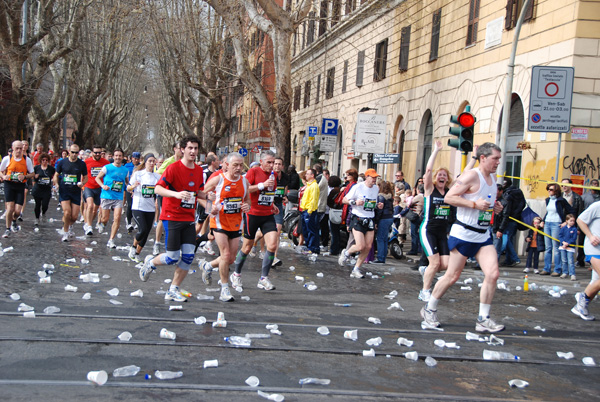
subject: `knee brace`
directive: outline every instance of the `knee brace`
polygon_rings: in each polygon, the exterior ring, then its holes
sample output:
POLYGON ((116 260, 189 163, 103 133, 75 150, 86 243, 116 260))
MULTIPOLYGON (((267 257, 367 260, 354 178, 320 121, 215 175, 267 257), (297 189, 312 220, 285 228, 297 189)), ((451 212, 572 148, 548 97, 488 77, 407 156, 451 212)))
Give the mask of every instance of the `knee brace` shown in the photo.
POLYGON ((180 268, 187 271, 192 263, 194 258, 194 245, 192 244, 183 244, 181 248, 181 259, 178 264, 179 268, 180 268))
POLYGON ((166 265, 174 265, 179 261, 180 257, 180 252, 178 251, 167 251, 166 253, 161 255, 161 262, 166 265))

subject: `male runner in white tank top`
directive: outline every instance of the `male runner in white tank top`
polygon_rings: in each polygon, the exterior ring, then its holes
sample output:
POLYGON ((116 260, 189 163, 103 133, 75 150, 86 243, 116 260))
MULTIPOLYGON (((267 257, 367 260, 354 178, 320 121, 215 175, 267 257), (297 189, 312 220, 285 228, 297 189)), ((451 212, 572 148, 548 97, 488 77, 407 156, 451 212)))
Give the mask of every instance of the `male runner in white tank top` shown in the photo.
POLYGON ((445 198, 446 203, 457 207, 457 221, 453 224, 448 241, 450 252, 447 272, 437 283, 433 289, 431 297, 426 306, 421 309, 425 327, 431 328, 440 326, 437 316, 437 304, 446 291, 459 279, 467 259, 475 256, 485 276, 480 293, 480 304, 479 315, 476 325, 476 331, 493 333, 503 330, 504 326, 496 323, 488 317, 499 274, 499 270, 497 254, 493 245, 489 229, 492 211, 497 214, 502 211, 502 205, 496 201, 496 185, 495 174, 500 161, 501 149, 493 143, 486 143, 478 147, 476 156, 479 162, 479 167, 465 172, 458 178, 456 184, 446 193, 445 198))

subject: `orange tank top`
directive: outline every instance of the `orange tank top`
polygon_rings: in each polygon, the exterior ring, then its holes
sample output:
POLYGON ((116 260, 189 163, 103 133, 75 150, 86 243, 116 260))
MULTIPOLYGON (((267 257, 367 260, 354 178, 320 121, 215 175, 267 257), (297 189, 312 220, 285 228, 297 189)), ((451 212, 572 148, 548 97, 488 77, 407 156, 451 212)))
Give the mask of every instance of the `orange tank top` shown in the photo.
POLYGON ((219 176, 219 181, 215 189, 216 196, 215 203, 221 204, 221 209, 216 217, 210 219, 210 228, 215 229, 220 229, 228 231, 239 231, 242 219, 241 208, 243 202, 248 192, 248 183, 246 179, 241 177, 236 181, 228 180, 222 172, 219 176))
POLYGON ((20 174, 26 175, 28 172, 26 158, 24 155, 20 161, 16 161, 12 156, 6 170, 8 176, 10 176, 10 182, 26 182, 27 178, 21 181, 19 181, 17 177, 20 174))

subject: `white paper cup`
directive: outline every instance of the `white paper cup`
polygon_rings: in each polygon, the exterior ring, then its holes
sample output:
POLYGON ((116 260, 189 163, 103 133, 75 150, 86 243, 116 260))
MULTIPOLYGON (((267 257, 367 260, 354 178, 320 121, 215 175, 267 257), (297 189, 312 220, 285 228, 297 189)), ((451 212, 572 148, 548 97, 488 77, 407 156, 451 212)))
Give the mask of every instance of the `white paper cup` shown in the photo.
POLYGON ((173 332, 169 331, 165 328, 162 328, 160 332, 160 336, 161 338, 175 340, 176 338, 176 334, 173 332))
POLYGON ((218 367, 218 360, 214 359, 216 360, 208 360, 204 361, 204 365, 202 366, 206 369, 207 368, 214 368, 218 367))
POLYGON ((23 317, 30 318, 35 318, 36 316, 34 311, 28 311, 23 313, 23 317))
POLYGON ((255 376, 249 376, 245 381, 245 383, 251 387, 256 387, 258 386, 260 382, 258 378, 255 376))
POLYGON ((98 385, 103 385, 106 383, 108 376, 106 371, 102 370, 103 371, 92 371, 87 374, 87 379, 92 382, 98 385))

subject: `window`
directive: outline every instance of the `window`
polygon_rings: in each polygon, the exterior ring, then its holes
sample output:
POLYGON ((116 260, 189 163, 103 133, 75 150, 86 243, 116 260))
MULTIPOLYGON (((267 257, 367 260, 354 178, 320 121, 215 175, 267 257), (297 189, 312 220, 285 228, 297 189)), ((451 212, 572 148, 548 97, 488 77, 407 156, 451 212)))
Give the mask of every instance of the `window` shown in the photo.
POLYGON ((293 45, 292 56, 294 56, 296 55, 297 41, 298 31, 297 29, 294 33, 293 40, 293 45))
POLYGON ((316 96, 315 103, 318 104, 320 100, 321 79, 321 74, 319 74, 317 78, 316 96))
POLYGON ((308 107, 310 104, 310 96, 311 86, 311 82, 310 80, 305 82, 304 103, 303 101, 304 108, 308 107))
POLYGON ((411 31, 411 27, 410 25, 401 29, 401 39, 400 52, 399 67, 400 71, 408 71, 409 52, 411 31))
POLYGON ((388 39, 385 39, 377 44, 375 52, 374 73, 374 81, 379 81, 383 80, 386 76, 387 49, 388 45, 388 39))
POLYGON ((346 7, 345 14, 347 15, 354 11, 356 7, 356 4, 358 0, 346 0, 346 7))
POLYGON ((477 40, 478 21, 479 17, 480 0, 470 0, 469 15, 467 36, 466 43, 467 46, 474 44, 477 40))
MULTIPOLYGON (((507 0, 506 12, 505 23, 505 29, 509 30, 510 29, 515 27, 525 0, 507 0)), ((524 18, 524 22, 528 21, 533 19, 533 8, 535 0, 531 0, 525 14, 524 18)))
POLYGON ((329 0, 321 0, 320 9, 320 16, 319 27, 318 36, 320 37, 324 34, 325 34, 327 30, 328 10, 328 6, 329 0))
POLYGON ((347 83, 348 69, 349 63, 347 59, 346 61, 344 61, 343 79, 342 84, 342 93, 346 93, 347 83))
POLYGON ((340 20, 341 8, 341 0, 333 0, 332 11, 331 25, 332 29, 340 20))
POLYGON ((335 72, 335 67, 331 67, 327 72, 326 93, 326 99, 329 99, 333 97, 334 90, 335 72))
POLYGON ((313 43, 314 39, 315 27, 315 12, 313 11, 309 13, 308 32, 307 36, 306 43, 307 46, 313 43))
POLYGON ((294 94, 294 103, 293 107, 294 111, 295 111, 299 110, 300 106, 301 92, 301 86, 299 85, 295 87, 294 94))
POLYGON ((441 8, 433 14, 431 41, 429 61, 433 61, 438 58, 439 38, 440 34, 441 18, 441 8))
POLYGON ((304 21, 302 27, 301 45, 301 49, 304 49, 305 47, 305 41, 307 30, 307 26, 306 21, 304 21))
POLYGON ((357 66, 356 81, 356 86, 360 88, 363 84, 364 67, 365 51, 360 51, 358 54, 357 66))

